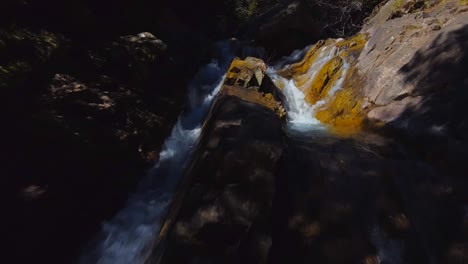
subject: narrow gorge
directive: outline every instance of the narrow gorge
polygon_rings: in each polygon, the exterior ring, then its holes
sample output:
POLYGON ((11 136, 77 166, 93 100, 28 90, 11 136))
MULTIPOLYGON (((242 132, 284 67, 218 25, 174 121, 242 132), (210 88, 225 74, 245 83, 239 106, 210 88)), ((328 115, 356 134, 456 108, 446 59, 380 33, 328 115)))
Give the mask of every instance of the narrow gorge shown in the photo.
MULTIPOLYGON (((226 1, 225 5, 208 1, 183 8, 163 0, 156 18, 140 17, 142 25, 151 22, 168 43, 147 32, 114 37, 82 41, 81 36, 96 34, 91 27, 72 23, 74 34, 51 27, 50 31, 21 29, 18 22, 0 30, 0 54, 7 58, 0 65, 0 84, 10 100, 5 103, 15 144, 6 146, 6 152, 14 155, 7 167, 4 188, 12 214, 4 220, 5 241, 12 246, 7 255, 11 263, 73 263, 86 264, 261 263, 468 264, 468 148, 466 103, 468 99, 468 4, 465 0, 313 1, 286 1, 226 1)), ((110 30, 114 22, 129 26, 121 32, 129 32, 140 24, 129 22, 134 13, 116 12, 112 22, 95 22, 110 30)), ((85 3, 88 18, 104 10, 85 3)))

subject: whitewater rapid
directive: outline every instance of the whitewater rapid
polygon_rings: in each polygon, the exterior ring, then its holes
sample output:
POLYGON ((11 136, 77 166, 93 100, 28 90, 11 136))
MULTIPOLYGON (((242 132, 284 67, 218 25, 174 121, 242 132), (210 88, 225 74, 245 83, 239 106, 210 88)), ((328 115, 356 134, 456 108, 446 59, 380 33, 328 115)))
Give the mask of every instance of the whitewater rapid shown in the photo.
MULTIPOLYGON (((350 65, 343 57, 343 71, 342 75, 336 83, 330 90, 326 97, 312 105, 306 101, 304 92, 306 88, 310 86, 316 78, 317 74, 325 64, 339 54, 338 48, 334 45, 329 45, 321 48, 317 57, 305 73, 296 79, 307 80, 300 86, 296 86, 296 80, 292 79, 286 79, 278 74, 279 71, 286 70, 290 68, 292 64, 297 62, 304 58, 311 45, 302 50, 295 50, 290 56, 282 58, 272 66, 268 68, 267 73, 275 84, 279 87, 283 87, 283 92, 286 98, 285 105, 288 119, 287 126, 290 130, 306 132, 311 130, 318 131, 322 131, 326 130, 326 126, 322 124, 315 117, 315 111, 326 102, 331 99, 336 92, 342 88, 345 77, 350 65)), ((340 38, 334 41, 335 43, 342 40, 340 38)))
POLYGON ((200 134, 203 121, 223 83, 224 75, 235 55, 244 56, 248 55, 259 56, 263 51, 249 47, 239 47, 234 40, 217 43, 216 48, 218 56, 196 74, 189 86, 189 93, 188 97, 189 107, 179 118, 170 135, 163 144, 159 161, 148 175, 142 180, 134 193, 128 201, 126 207, 119 212, 108 222, 103 223, 102 230, 81 256, 79 262, 81 264, 137 264, 144 263, 151 250, 150 248, 151 242, 159 232, 164 217, 170 204, 180 178, 186 165, 190 158, 200 134))

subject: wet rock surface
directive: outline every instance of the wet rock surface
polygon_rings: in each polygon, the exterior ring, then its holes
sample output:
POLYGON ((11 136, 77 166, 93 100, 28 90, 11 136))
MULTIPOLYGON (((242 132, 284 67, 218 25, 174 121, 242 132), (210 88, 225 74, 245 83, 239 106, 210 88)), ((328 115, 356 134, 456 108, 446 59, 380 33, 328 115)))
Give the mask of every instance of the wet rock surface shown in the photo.
POLYGON ((253 133, 245 134, 251 127, 254 120, 256 130, 263 132, 263 113, 251 114, 245 119, 233 114, 232 109, 238 110, 247 107, 233 96, 219 100, 224 104, 214 114, 204 130, 210 137, 201 142, 200 155, 189 171, 193 180, 188 186, 180 207, 167 232, 167 239, 162 241, 154 254, 160 257, 149 259, 148 263, 190 263, 195 260, 204 263, 216 262, 231 263, 309 263, 314 260, 323 263, 377 263, 381 261, 392 263, 463 263, 466 259, 463 243, 466 232, 466 216, 459 202, 464 196, 463 191, 465 187, 446 178, 444 174, 399 143, 376 134, 362 133, 346 137, 336 136, 320 130, 302 131, 288 131, 285 135, 275 134, 282 129, 270 127, 271 121, 267 126, 269 132, 262 133, 261 140, 250 141, 253 133), (241 143, 235 140, 240 139, 248 144, 241 143))
POLYGON ((273 206, 273 237, 271 263, 282 263, 289 261, 300 263, 309 263, 317 260, 322 263, 373 263, 380 261, 391 263, 457 263, 467 259, 460 256, 454 258, 451 254, 451 247, 458 244, 464 235, 463 210, 458 201, 463 197, 462 188, 456 181, 451 181, 434 169, 433 165, 420 160, 417 156, 407 152, 397 141, 391 141, 375 134, 360 134, 345 138, 311 132, 310 134, 289 135, 288 148, 282 159, 273 206))
POLYGON ((243 101, 231 96, 218 99, 217 103, 224 105, 212 115, 206 126, 199 152, 200 157, 189 173, 193 180, 186 192, 180 212, 174 220, 174 224, 165 245, 163 263, 183 263, 195 260, 229 263, 264 263, 267 258, 268 250, 271 240, 268 236, 270 232, 268 222, 271 216, 271 202, 274 191, 275 174, 282 151, 281 120, 269 110, 254 104, 243 101))
POLYGON ((271 95, 276 89, 274 85, 264 77, 265 66, 262 61, 248 58, 244 61, 235 59, 228 72, 225 82, 217 98, 203 127, 202 135, 193 159, 180 186, 165 224, 155 243, 152 256, 148 259, 148 263, 187 263, 193 261, 210 261, 228 263, 264 263, 268 258, 268 254, 271 243, 269 220, 271 216, 271 204, 275 188, 275 177, 283 149, 283 129, 284 121, 281 114, 271 107, 270 103, 257 97, 267 91, 272 97, 268 100, 278 100, 278 96, 271 95))
MULTIPOLYGON (((250 123, 230 119, 216 122, 205 128, 211 137, 201 148, 203 155, 197 161, 191 171, 193 178, 167 239, 157 250, 158 254, 162 254, 161 263, 189 263, 193 261, 235 263, 309 263, 314 260, 323 263, 377 263, 383 261, 390 263, 463 263, 466 259, 463 243, 466 232, 466 216, 459 200, 464 200, 464 186, 459 182, 448 179, 433 164, 426 162, 399 143, 376 134, 362 133, 344 138, 318 130, 306 132, 289 131, 282 142, 284 149, 263 144, 259 150, 256 143, 239 144, 231 137, 232 145, 225 140, 226 135, 237 137, 244 130, 250 128, 250 123), (273 167, 277 173, 268 172, 273 167)), ((230 111, 218 109, 222 116, 230 111)), ((230 109, 232 104, 228 99, 226 107, 230 109)), ((157 263, 155 258, 146 263, 157 263)))

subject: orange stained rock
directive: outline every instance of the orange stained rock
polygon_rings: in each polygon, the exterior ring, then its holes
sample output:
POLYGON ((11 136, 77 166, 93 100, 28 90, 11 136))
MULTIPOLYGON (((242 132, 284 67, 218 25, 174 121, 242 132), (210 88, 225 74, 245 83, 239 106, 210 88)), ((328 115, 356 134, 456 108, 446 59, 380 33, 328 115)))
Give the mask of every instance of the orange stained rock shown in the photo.
POLYGON ((369 37, 365 34, 358 34, 356 35, 351 37, 347 39, 341 41, 336 44, 336 47, 340 49, 341 50, 349 52, 354 51, 358 51, 363 49, 369 37))
MULTIPOLYGON (((279 75, 289 79, 294 78, 297 86, 301 86, 305 83, 302 77, 306 77, 308 76, 303 76, 309 69, 315 61, 318 56, 322 50, 323 47, 331 48, 335 47, 339 49, 341 57, 347 57, 352 54, 359 53, 364 47, 369 37, 365 34, 358 34, 354 36, 347 39, 336 42, 335 40, 331 39, 325 40, 321 40, 311 47, 307 52, 303 59, 299 62, 293 64, 284 69, 279 71, 279 75)), ((328 52, 331 50, 329 49, 322 52, 328 52)))
POLYGON ((316 118, 322 122, 332 125, 332 130, 340 134, 346 133, 347 134, 355 132, 361 129, 366 115, 361 106, 363 100, 359 91, 360 84, 362 84, 362 80, 355 69, 350 69, 347 76, 347 80, 344 85, 344 88, 336 92, 333 98, 320 108, 316 114, 316 118))
POLYGON ((224 85, 221 91, 220 90, 221 95, 226 95, 235 96, 245 101, 261 105, 269 109, 274 112, 280 117, 284 117, 285 113, 284 109, 281 104, 281 103, 275 100, 272 94, 269 93, 263 94, 255 90, 249 89, 245 89, 238 86, 234 86, 224 85))
POLYGON ((316 76, 311 85, 303 90, 306 96, 305 99, 310 104, 314 104, 318 101, 326 97, 328 93, 331 88, 341 76, 343 72, 342 70, 343 62, 341 57, 337 56, 332 59, 325 64, 316 76))
MULTIPOLYGON (((366 115, 361 106, 363 100, 360 91, 364 81, 359 74, 357 68, 351 67, 348 71, 342 89, 336 92, 334 96, 319 109, 316 114, 316 118, 322 122, 331 125, 332 131, 339 134, 351 134, 359 131, 362 127, 366 115)), ((364 34, 358 34, 348 39, 341 41, 336 44, 341 51, 340 56, 350 61, 357 57, 364 47, 368 40, 368 36, 364 34)))
POLYGON ((266 67, 265 63, 261 60, 253 57, 247 57, 244 61, 236 57, 232 62, 227 72, 226 77, 226 83, 233 85, 238 85, 246 87, 254 76, 259 86, 261 85, 264 75, 266 71, 266 67))
POLYGON ((292 78, 293 78, 296 87, 300 87, 301 89, 305 86, 310 84, 311 79, 314 74, 313 73, 322 69, 317 66, 324 67, 319 64, 317 65, 318 60, 323 56, 327 56, 333 52, 334 52, 335 47, 334 43, 327 43, 326 46, 322 47, 319 52, 314 53, 316 54, 316 55, 311 63, 311 65, 305 74, 294 74, 292 78))
POLYGON ((361 129, 364 120, 365 114, 361 107, 362 99, 359 90, 362 85, 362 81, 358 73, 352 68, 345 74, 343 67, 344 60, 352 64, 364 47, 367 42, 369 36, 365 34, 358 34, 350 38, 344 40, 334 41, 332 40, 322 41, 310 48, 303 61, 290 66, 283 71, 283 76, 288 76, 294 80, 297 87, 304 92, 306 101, 310 104, 314 104, 320 100, 328 100, 316 112, 316 118, 322 122, 331 125, 331 130, 340 134, 347 134, 356 132, 361 129), (321 52, 331 52, 334 47, 340 52, 327 62, 320 68, 312 81, 307 73, 310 67, 321 52), (327 98, 329 91, 337 82, 341 78, 343 74, 347 75, 342 89, 338 90, 331 98, 327 98))

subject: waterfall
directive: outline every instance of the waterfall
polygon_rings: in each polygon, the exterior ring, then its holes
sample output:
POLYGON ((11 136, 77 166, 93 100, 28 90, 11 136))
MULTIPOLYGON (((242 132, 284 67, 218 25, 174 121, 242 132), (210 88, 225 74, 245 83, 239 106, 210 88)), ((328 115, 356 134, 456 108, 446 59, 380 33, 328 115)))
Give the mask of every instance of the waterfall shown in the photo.
POLYGON ((288 123, 294 124, 317 125, 321 123, 318 120, 314 118, 313 111, 313 106, 309 105, 305 100, 305 94, 298 89, 295 84, 293 80, 288 80, 278 75, 269 67, 268 73, 272 80, 275 84, 282 83, 283 88, 283 92, 285 96, 286 100, 286 106, 288 119, 288 123))
POLYGON ((190 159, 194 147, 200 135, 202 123, 214 99, 221 88, 225 73, 236 54, 259 56, 262 51, 251 47, 241 47, 233 40, 218 43, 215 47, 219 58, 214 59, 197 73, 189 85, 189 93, 188 97, 189 109, 180 116, 170 135, 163 144, 160 154, 160 159, 153 169, 140 183, 136 191, 129 199, 125 207, 108 222, 104 223, 99 234, 79 259, 80 264, 136 264, 144 262, 150 250, 151 241, 160 230, 162 218, 165 216, 178 183, 186 164, 190 159))
POLYGON ((319 122, 315 117, 315 112, 328 101, 333 97, 336 92, 342 88, 347 72, 350 66, 348 62, 340 54, 340 49, 335 45, 343 39, 337 39, 319 49, 316 57, 312 62, 304 74, 294 75, 290 80, 280 75, 280 72, 291 70, 293 64, 301 60, 300 56, 304 57, 313 46, 309 46, 302 50, 295 51, 288 57, 284 57, 274 65, 268 68, 268 74, 274 83, 283 90, 286 100, 286 105, 288 120, 288 127, 297 130, 321 130, 325 129, 324 125, 319 122), (337 56, 340 56, 343 62, 342 71, 341 75, 337 82, 332 86, 327 95, 312 105, 307 102, 305 94, 307 88, 312 85, 321 69, 331 60, 337 56))

